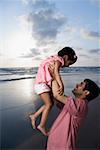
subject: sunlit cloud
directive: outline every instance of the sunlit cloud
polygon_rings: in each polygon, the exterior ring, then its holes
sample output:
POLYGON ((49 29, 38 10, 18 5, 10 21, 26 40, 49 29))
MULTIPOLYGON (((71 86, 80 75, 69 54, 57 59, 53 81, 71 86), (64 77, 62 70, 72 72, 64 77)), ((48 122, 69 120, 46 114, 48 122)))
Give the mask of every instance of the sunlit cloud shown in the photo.
POLYGON ((18 22, 22 30, 26 32, 29 32, 31 28, 31 23, 30 25, 27 21, 27 15, 22 15, 16 18, 16 19, 18 22))
POLYGON ((94 31, 90 31, 86 29, 81 29, 80 32, 83 38, 90 39, 100 39, 100 33, 94 31))
POLYGON ((26 58, 33 58, 39 55, 40 55, 40 51, 38 49, 34 48, 30 49, 30 50, 27 54, 23 54, 19 57, 26 58))
POLYGON ((34 1, 34 3, 32 5, 32 10, 28 17, 28 21, 31 22, 32 26, 32 35, 35 40, 36 40, 37 45, 45 45, 51 43, 53 43, 55 40, 57 36, 60 31, 60 29, 65 22, 65 18, 62 14, 58 13, 56 13, 58 12, 54 10, 56 10, 55 5, 52 4, 47 1, 43 0, 44 1, 40 0, 36 0, 38 1, 34 1))

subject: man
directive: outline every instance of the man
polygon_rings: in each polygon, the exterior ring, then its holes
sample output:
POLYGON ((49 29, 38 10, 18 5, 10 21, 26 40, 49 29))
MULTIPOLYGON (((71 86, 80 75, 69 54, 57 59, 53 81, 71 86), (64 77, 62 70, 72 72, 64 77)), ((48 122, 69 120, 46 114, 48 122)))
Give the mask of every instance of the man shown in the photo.
POLYGON ((100 88, 91 80, 89 79, 85 79, 84 81, 76 85, 76 86, 72 91, 75 97, 75 99, 69 96, 61 95, 58 90, 59 88, 57 82, 54 80, 52 83, 52 88, 53 94, 56 99, 64 104, 64 106, 61 112, 54 123, 50 131, 47 144, 47 150, 74 150, 80 125, 81 125, 84 119, 86 118, 88 110, 88 102, 92 100, 98 96, 100 92, 100 88))

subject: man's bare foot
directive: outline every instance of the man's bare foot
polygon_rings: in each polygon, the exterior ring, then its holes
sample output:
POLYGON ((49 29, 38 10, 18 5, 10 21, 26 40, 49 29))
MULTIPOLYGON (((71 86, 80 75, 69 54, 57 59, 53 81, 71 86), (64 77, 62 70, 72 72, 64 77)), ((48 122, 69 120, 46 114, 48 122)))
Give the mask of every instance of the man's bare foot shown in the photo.
POLYGON ((37 127, 37 129, 41 132, 46 136, 47 136, 47 133, 45 128, 40 126, 39 124, 37 127))
POLYGON ((36 130, 36 124, 35 126, 36 117, 35 119, 34 115, 29 115, 29 117, 31 120, 31 124, 34 130, 35 128, 36 130))

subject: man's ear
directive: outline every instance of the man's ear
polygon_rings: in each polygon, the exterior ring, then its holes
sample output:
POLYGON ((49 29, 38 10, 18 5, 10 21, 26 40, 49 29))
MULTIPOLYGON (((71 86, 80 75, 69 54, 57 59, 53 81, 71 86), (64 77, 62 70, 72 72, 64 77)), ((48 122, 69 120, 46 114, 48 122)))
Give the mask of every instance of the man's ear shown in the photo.
POLYGON ((87 90, 84 91, 86 96, 90 94, 91 93, 87 90))

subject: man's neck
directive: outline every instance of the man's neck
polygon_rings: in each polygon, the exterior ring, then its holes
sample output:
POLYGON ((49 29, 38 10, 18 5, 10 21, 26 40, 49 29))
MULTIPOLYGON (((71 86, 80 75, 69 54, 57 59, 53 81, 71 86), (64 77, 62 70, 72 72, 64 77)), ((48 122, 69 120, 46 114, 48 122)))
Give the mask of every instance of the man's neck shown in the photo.
POLYGON ((75 96, 75 99, 85 100, 87 99, 81 96, 75 96))

